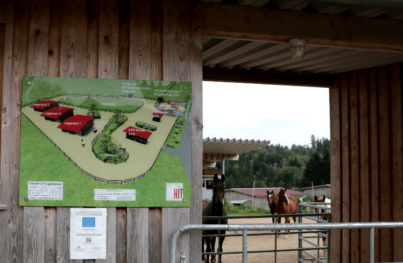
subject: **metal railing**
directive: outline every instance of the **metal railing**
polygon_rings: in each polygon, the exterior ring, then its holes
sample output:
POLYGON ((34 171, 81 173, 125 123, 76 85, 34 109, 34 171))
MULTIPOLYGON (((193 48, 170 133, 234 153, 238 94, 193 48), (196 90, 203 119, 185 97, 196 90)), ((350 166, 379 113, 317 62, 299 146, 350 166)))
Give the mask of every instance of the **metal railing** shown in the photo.
MULTIPOLYGON (((315 218, 313 217, 323 215, 330 216, 330 214, 318 213, 306 213, 304 214, 283 214, 251 216, 247 216, 243 215, 239 216, 204 216, 203 219, 218 220, 218 224, 220 224, 222 219, 241 219, 272 218, 278 219, 280 217, 298 217, 300 221, 298 222, 302 222, 302 217, 315 218)), ((280 233, 276 231, 272 232, 256 233, 248 234, 248 236, 270 236, 274 235, 274 250, 262 250, 246 251, 249 253, 274 253, 274 262, 278 261, 277 260, 277 253, 284 252, 288 252, 306 250, 306 251, 311 250, 323 249, 327 247, 313 248, 301 248, 301 245, 299 248, 285 249, 277 249, 277 240, 280 233)), ((283 233, 286 235, 291 235, 296 234, 300 235, 305 234, 311 234, 325 236, 327 235, 321 234, 322 230, 317 230, 315 231, 300 231, 283 233)), ((201 237, 218 237, 218 241, 220 237, 228 237, 243 236, 243 234, 221 234, 221 230, 218 230, 218 234, 204 235, 201 237)), ((201 254, 206 255, 215 255, 236 254, 240 254, 244 252, 240 251, 232 251, 230 252, 205 252, 201 254)), ((221 263, 219 256, 217 263, 221 263)))
MULTIPOLYGON (((248 231, 259 231, 272 230, 276 231, 287 230, 297 230, 301 231, 308 230, 321 230, 344 229, 370 229, 369 262, 374 263, 374 234, 376 228, 403 228, 403 222, 357 222, 355 223, 329 223, 325 224, 311 223, 285 224, 230 224, 212 225, 202 224, 193 224, 180 227, 173 235, 171 239, 170 250, 170 259, 169 263, 176 263, 176 246, 178 237, 183 233, 190 230, 215 230, 238 231, 243 231, 243 238, 242 263, 247 263, 247 253, 251 253, 247 249, 247 235, 248 231)), ((319 248, 311 248, 315 250, 319 248)), ((319 262, 323 262, 321 259, 319 262)))

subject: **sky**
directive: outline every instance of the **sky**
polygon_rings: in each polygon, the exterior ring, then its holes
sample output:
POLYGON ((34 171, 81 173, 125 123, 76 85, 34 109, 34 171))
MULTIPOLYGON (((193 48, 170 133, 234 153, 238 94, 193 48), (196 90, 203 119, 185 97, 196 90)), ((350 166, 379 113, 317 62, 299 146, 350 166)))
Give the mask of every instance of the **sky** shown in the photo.
POLYGON ((208 82, 204 81, 203 86, 203 138, 215 138, 270 140, 272 144, 286 145, 290 147, 294 144, 301 145, 310 145, 312 134, 320 138, 324 137, 330 139, 329 88, 319 88, 273 85, 247 84, 238 83, 208 82))

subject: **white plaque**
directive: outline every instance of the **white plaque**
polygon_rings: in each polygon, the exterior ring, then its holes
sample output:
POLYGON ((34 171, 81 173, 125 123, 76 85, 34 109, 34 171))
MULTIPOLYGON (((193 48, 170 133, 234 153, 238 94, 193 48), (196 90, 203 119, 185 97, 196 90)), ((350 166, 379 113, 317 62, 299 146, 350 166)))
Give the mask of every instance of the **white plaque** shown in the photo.
POLYGON ((136 190, 134 189, 94 189, 94 200, 107 201, 107 200, 112 201, 136 201, 136 190))
POLYGON ((28 184, 28 198, 31 200, 63 200, 63 182, 45 181, 29 181, 28 184))
POLYGON ((106 259, 106 224, 107 208, 70 208, 70 259, 106 259))
POLYGON ((166 201, 183 201, 183 183, 166 183, 166 201))

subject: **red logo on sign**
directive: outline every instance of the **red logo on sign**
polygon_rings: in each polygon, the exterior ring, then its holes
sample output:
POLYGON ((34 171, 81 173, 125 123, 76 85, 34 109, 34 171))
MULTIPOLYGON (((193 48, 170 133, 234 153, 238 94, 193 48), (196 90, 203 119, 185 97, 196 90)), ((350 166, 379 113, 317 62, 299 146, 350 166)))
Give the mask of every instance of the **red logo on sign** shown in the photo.
POLYGON ((174 199, 182 199, 183 197, 182 198, 183 194, 183 189, 174 189, 174 199))

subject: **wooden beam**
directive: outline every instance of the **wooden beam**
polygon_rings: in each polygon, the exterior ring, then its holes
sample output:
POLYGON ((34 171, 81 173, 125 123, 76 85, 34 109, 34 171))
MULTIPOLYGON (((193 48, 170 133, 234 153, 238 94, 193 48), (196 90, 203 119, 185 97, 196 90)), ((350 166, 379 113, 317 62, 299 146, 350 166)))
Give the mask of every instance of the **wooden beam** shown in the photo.
POLYGON ((204 162, 208 161, 208 162, 212 161, 229 160, 238 160, 239 156, 238 154, 203 154, 203 160, 204 162))
POLYGON ((403 21, 368 18, 361 18, 350 16, 333 15, 284 10, 238 6, 221 4, 219 5, 204 3, 203 22, 203 36, 212 37, 267 41, 280 42, 287 42, 293 38, 304 38, 307 44, 340 47, 403 52, 403 21))
POLYGON ((220 81, 225 82, 248 83, 264 84, 285 85, 299 86, 320 87, 328 87, 332 85, 332 79, 330 75, 297 73, 287 72, 259 71, 232 69, 203 68, 203 81, 220 81))
POLYGON ((5 24, 0 24, 0 32, 5 32, 5 24))

